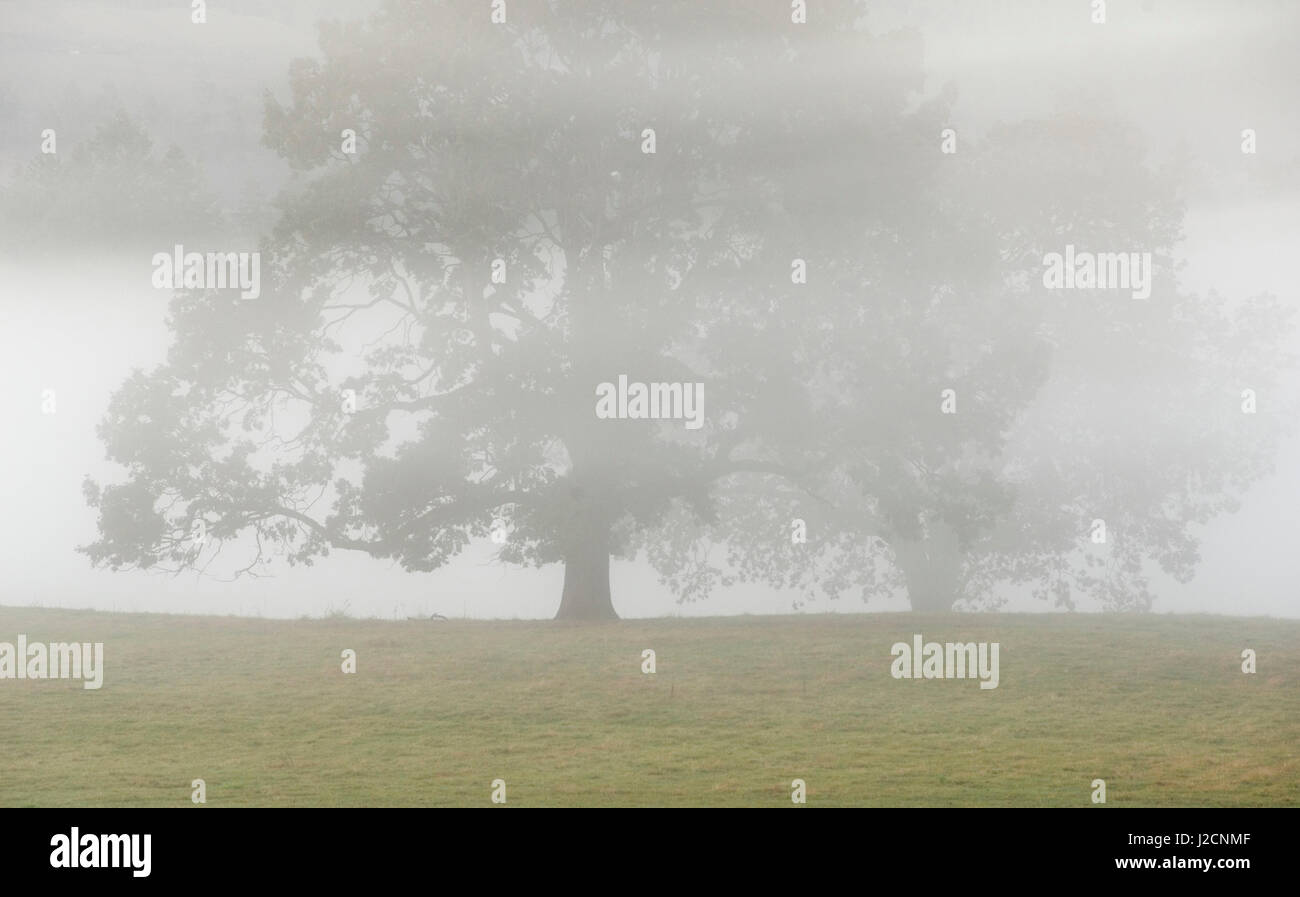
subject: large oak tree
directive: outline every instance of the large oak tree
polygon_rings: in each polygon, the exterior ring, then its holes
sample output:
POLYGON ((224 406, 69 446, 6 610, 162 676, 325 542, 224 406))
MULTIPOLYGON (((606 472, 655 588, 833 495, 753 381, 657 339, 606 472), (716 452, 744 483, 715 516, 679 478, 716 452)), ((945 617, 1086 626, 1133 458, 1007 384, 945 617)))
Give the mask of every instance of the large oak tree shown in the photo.
MULTIPOLYGON (((173 346, 163 366, 133 375, 116 394, 101 433, 125 480, 85 487, 100 516, 101 539, 84 550, 109 567, 204 566, 224 544, 248 550, 247 570, 276 552, 303 563, 341 547, 396 560, 412 572, 438 569, 472 541, 496 534, 503 561, 566 566, 560 618, 613 618, 609 558, 642 552, 686 599, 737 579, 869 597, 903 576, 916 608, 935 609, 1006 580, 1048 577, 1080 549, 1079 511, 1052 493, 1080 486, 1102 458, 1064 457, 1071 477, 1027 476, 1017 429, 1036 406, 1070 322, 1025 281, 1070 229, 1059 219, 1043 227, 997 195, 997 152, 967 171, 938 151, 950 96, 921 102, 920 42, 910 32, 873 36, 855 3, 818 4, 807 24, 794 24, 782 4, 667 2, 508 3, 508 22, 494 23, 489 5, 391 1, 367 23, 323 25, 320 58, 294 62, 288 103, 268 98, 265 140, 299 172, 263 249, 263 295, 241 300, 238 291, 181 290, 172 305, 173 346), (704 383, 704 427, 694 431, 673 420, 601 420, 594 413, 598 383, 629 380, 704 383), (956 390, 957 414, 941 413, 943 389, 956 390), (794 518, 808 524, 807 543, 790 539, 794 518), (356 153, 343 152, 346 131, 356 132, 356 153), (1037 513, 1036 536, 1016 517, 1037 513)), ((1113 212, 1085 209, 1078 228, 1101 228, 1113 212)))

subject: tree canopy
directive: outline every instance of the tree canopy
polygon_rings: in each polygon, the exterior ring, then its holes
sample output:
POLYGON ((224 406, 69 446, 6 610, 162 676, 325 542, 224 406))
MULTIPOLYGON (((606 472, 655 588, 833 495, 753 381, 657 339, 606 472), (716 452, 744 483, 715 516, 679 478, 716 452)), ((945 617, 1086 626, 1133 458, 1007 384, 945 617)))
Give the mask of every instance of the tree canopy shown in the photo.
POLYGON ((293 62, 288 103, 268 96, 264 140, 299 172, 261 249, 263 295, 244 300, 237 290, 178 290, 171 310, 172 348, 163 366, 133 375, 117 392, 100 431, 124 481, 85 485, 102 533, 86 554, 109 567, 204 566, 226 542, 247 550, 250 571, 277 553, 306 564, 334 549, 357 549, 417 572, 438 569, 475 540, 494 537, 505 562, 566 565, 561 617, 610 618, 609 557, 644 555, 683 599, 746 579, 827 594, 874 596, 904 580, 916 609, 946 609, 959 599, 995 603, 999 584, 1032 581, 1067 606, 1081 589, 1114 606, 1144 606, 1147 563, 1189 576, 1196 554, 1189 526, 1222 511, 1267 469, 1273 430, 1241 423, 1237 393, 1269 386, 1286 317, 1268 300, 1228 307, 1179 292, 1171 259, 1183 211, 1169 174, 1148 169, 1132 133, 1108 119, 1068 115, 1006 127, 950 156, 939 149, 952 93, 925 98, 920 40, 911 32, 872 34, 857 3, 827 3, 798 26, 781 9, 741 2, 511 4, 504 24, 478 6, 390 0, 368 22, 322 24, 320 58, 293 62), (1156 287, 1147 301, 1112 292, 1050 293, 1041 284, 1043 256, 1067 243, 1154 253, 1156 287), (703 383, 704 423, 597 418, 595 388, 622 375, 640 382, 703 383), (1112 554, 1099 560, 1088 546, 1092 518, 1112 521, 1112 554), (791 539, 795 519, 807 526, 807 541, 791 539))

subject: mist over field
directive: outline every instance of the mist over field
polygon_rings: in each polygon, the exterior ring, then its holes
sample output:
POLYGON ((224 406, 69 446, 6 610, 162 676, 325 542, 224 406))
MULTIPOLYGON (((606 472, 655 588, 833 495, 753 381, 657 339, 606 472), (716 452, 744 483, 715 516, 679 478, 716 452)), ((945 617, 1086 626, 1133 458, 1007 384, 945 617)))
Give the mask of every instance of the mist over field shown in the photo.
MULTIPOLYGON (((1300 280, 1300 5, 1286 0, 0 0, 0 497, 0 720, 0 808, 30 808, 1 839, 0 866, 161 879, 207 873, 310 875, 376 870, 423 851, 466 858, 500 841, 459 826, 460 842, 405 825, 267 827, 246 815, 190 814, 159 827, 142 807, 1145 807, 1172 813, 997 821, 945 847, 961 866, 1029 870, 1037 858, 1079 874, 1140 868, 1274 871, 1289 840, 1238 810, 1300 804, 1300 551, 1300 280)), ((902 867, 916 837, 894 824, 875 852, 902 867)))
POLYGON ((594 38, 533 4, 510 3, 510 32, 489 22, 489 3, 454 5, 446 22, 420 3, 213 1, 201 26, 176 2, 2 2, 0 13, 0 380, 5 383, 0 605, 296 618, 323 615, 550 619, 570 596, 582 617, 608 557, 608 594, 619 617, 935 610, 1120 610, 1300 618, 1299 446, 1295 247, 1300 244, 1300 11, 1293 2, 1112 2, 1106 24, 1092 24, 1085 2, 810 4, 807 25, 791 25, 787 4, 631 5, 632 53, 597 27, 594 38), (302 387, 274 410, 248 397, 252 434, 310 432, 296 449, 273 442, 248 470, 293 469, 257 481, 221 464, 239 433, 205 456, 201 426, 243 372, 267 396, 302 387), (703 384, 703 425, 600 418, 594 389, 619 378, 703 384), (260 296, 155 287, 155 256, 186 251, 262 252, 260 296), (1043 255, 1081 251, 1149 254, 1150 291, 1045 287, 1043 255), (315 325, 293 311, 297 301, 327 317, 340 349, 317 369, 315 325), (205 520, 201 575, 171 552, 197 516, 205 520), (284 524, 266 511, 276 490, 329 525, 284 524), (169 528, 158 530, 126 491, 125 457, 169 528), (316 400, 352 388, 361 415, 348 424, 316 400), (444 412, 430 401, 477 378, 485 391, 444 412), (472 510, 428 524, 429 510, 455 498, 472 510), (251 568, 258 539, 292 543, 251 568), (176 407, 150 388, 186 383, 176 407), (387 433, 365 414, 388 403, 387 433), (359 133, 355 155, 339 148, 346 128, 359 133), (165 364, 170 378, 125 386, 165 364), (714 7, 735 16, 734 28, 707 18, 714 7), (441 417, 402 416, 420 402, 441 417), (494 482, 506 499, 478 501, 494 482))

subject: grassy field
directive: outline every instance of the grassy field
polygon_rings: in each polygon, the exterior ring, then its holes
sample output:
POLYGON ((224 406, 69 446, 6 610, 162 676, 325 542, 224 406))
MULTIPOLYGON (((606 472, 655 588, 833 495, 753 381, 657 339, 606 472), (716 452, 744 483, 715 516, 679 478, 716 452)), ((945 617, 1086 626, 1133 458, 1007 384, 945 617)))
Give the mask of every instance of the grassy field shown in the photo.
POLYGON ((1220 617, 902 614, 674 619, 584 625, 528 622, 304 620, 294 621, 0 608, 0 641, 103 641, 105 682, 97 692, 69 680, 0 680, 0 806, 191 806, 191 780, 206 780, 208 807, 286 805, 489 805, 492 779, 506 780, 508 805, 791 805, 791 779, 805 779, 809 806, 1091 805, 1091 780, 1107 781, 1107 806, 1300 806, 1300 622, 1220 617), (975 680, 894 680, 889 648, 916 633, 936 641, 1000 642, 1000 687, 982 691, 975 680), (1246 646, 1258 652, 1258 674, 1242 674, 1239 656, 1246 646), (340 653, 356 650, 358 673, 342 674, 340 653), (641 651, 656 650, 657 673, 641 673, 641 651))

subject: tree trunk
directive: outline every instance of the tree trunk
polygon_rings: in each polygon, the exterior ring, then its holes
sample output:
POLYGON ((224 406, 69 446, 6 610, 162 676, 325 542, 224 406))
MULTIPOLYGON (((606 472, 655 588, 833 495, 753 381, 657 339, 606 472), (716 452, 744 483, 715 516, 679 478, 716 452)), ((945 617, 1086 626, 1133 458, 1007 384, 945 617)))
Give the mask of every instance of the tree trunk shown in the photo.
POLYGON ((610 577, 610 558, 608 532, 591 525, 585 533, 576 533, 566 553, 563 592, 556 620, 618 620, 611 600, 610 577))
POLYGON ((905 576, 911 608, 914 612, 950 612, 957 598, 962 560, 960 547, 956 534, 950 527, 941 524, 932 528, 930 538, 918 541, 896 540, 893 544, 896 563, 905 576))

